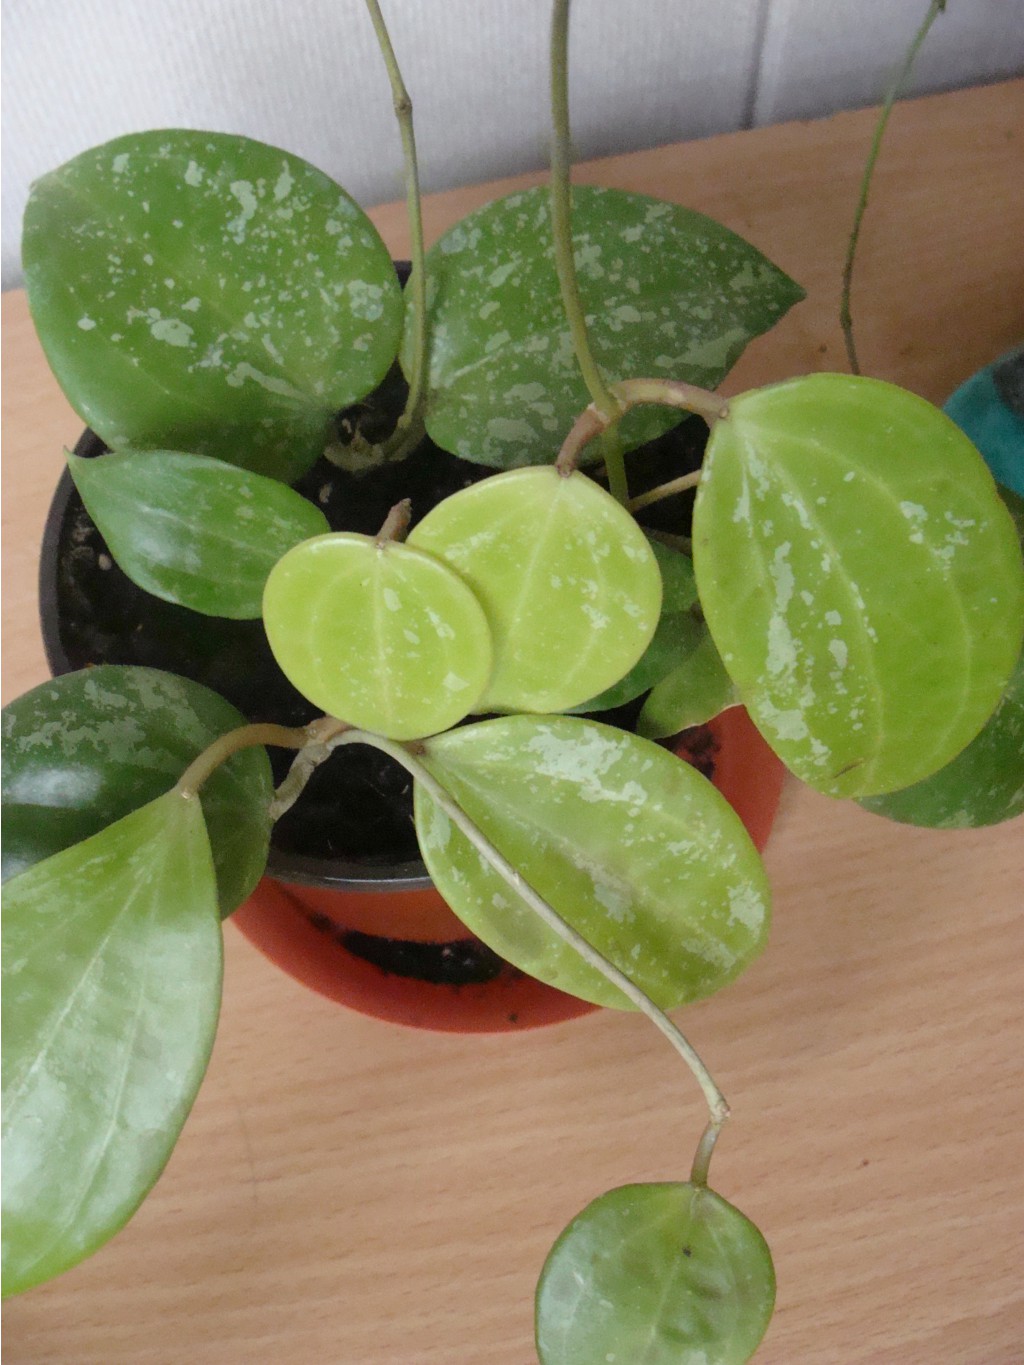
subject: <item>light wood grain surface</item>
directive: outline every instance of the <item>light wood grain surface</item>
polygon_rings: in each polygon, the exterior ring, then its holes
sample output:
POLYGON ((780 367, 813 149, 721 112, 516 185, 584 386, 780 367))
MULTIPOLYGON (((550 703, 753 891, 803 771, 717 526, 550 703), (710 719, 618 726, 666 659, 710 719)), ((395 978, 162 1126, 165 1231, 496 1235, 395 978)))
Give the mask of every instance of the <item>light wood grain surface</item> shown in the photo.
MULTIPOLYGON (((170 1166, 133 1223, 87 1264, 5 1306, 5 1345, 19 1365, 251 1365, 529 1365, 532 1286, 554 1235, 592 1196, 618 1183, 683 1177, 703 1121, 700 1097, 659 1036, 639 1019, 606 1012, 519 1038, 439 1037, 376 1023, 326 1003, 281 976, 229 927, 224 1012, 211 1070, 170 1166)), ((771 946, 737 985, 680 1017, 731 1099, 735 1113, 716 1154, 712 1182, 762 1226, 774 1250, 779 1282, 778 1311, 758 1358, 768 1365, 1018 1365, 1024 1358, 1024 1022, 1024 821, 982 832, 942 834, 902 828, 790 785, 767 858, 776 894, 771 946)), ((855 303, 864 367, 940 401, 959 380, 1024 335, 1024 81, 911 103, 894 116, 865 230, 855 303)), ((840 260, 873 116, 865 112, 588 164, 578 178, 660 194, 708 211, 744 233, 808 287, 809 299, 745 357, 728 383, 730 390, 808 369, 842 368, 836 317, 840 260)), ((6 696, 45 677, 35 618, 35 566, 42 519, 62 458, 80 426, 45 371, 20 294, 4 298, 6 696)), ((431 235, 494 192, 494 186, 435 197, 426 208, 431 235)), ((386 206, 374 215, 397 255, 406 250, 402 207, 386 206)))

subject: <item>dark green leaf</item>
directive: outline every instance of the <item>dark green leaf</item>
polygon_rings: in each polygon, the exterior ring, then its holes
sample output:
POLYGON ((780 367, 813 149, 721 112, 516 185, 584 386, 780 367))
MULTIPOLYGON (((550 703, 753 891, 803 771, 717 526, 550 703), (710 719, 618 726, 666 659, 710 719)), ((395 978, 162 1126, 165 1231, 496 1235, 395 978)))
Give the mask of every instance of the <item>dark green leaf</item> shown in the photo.
POLYGON ((681 658, 675 668, 656 682, 638 717, 637 732, 648 738, 657 739, 677 734, 684 729, 703 724, 739 700, 735 686, 726 670, 705 623, 690 616, 674 620, 676 646, 681 658))
POLYGON ((859 797, 884 793, 922 780, 950 761, 976 736, 998 703, 1019 657, 1024 629, 1024 569, 1015 530, 981 457, 955 424, 925 401, 881 380, 820 373, 739 396, 712 430, 694 512, 694 557, 701 602, 714 640, 751 716, 786 765, 808 784, 832 795, 859 797))
MULTIPOLYGON (((768 931, 769 891, 763 867, 737 815, 705 778, 659 745, 585 718, 515 716, 464 727, 425 742, 421 761, 533 889, 665 1009, 709 995, 736 977, 763 948, 768 931)), ((415 790, 416 829, 426 865, 441 894, 470 929, 499 954, 533 976, 582 998, 629 1009, 620 991, 579 958, 489 866, 418 784, 415 790)))
POLYGON ((733 1206, 705 1186, 677 1183, 622 1186, 594 1200, 564 1231, 547 1257, 536 1296, 536 1335, 541 1365, 742 1365, 753 1356, 766 1331, 775 1305, 775 1275, 769 1248, 756 1226, 733 1206))
MULTIPOLYGON (((502 468, 552 462, 574 418, 587 406, 590 397, 578 372, 555 272, 547 189, 534 189, 501 199, 468 216, 430 248, 426 265, 431 338, 429 433, 438 444, 467 459, 502 468)), ((579 187, 574 190, 573 230, 578 273, 593 351, 609 382, 633 377, 665 377, 715 388, 751 339, 769 329, 804 292, 748 243, 714 221, 682 207, 622 191, 579 187)), ((676 425, 680 414, 649 408, 631 413, 621 427, 627 450, 676 425)), ((413 319, 408 318, 402 363, 410 354, 413 319)))
MULTIPOLYGON (((92 835, 175 785, 190 762, 220 735, 245 724, 245 718, 217 694, 190 680, 146 668, 106 665, 70 674, 41 685, 5 707, 3 713, 3 871, 5 879, 92 835)), ((268 806, 274 792, 266 751, 256 747, 234 755, 203 787, 201 798, 212 844, 222 913, 228 914, 248 896, 265 869, 269 837, 268 806)))
POLYGON ((156 596, 211 616, 247 619, 260 617, 264 584, 275 563, 298 542, 329 531, 328 521, 320 509, 284 484, 211 458, 173 451, 121 452, 87 460, 68 454, 69 467, 83 501, 120 567, 137 585, 156 596))
POLYGON ((312 464, 329 438, 334 413, 373 391, 395 358, 402 321, 402 300, 388 252, 369 220, 337 184, 298 157, 240 136, 185 130, 160 130, 128 135, 82 154, 34 184, 25 215, 23 258, 30 306, 47 358, 72 406, 110 447, 191 450, 291 481, 312 464))
POLYGON ((60 1273, 89 1255, 128 1220, 163 1169, 190 1109, 212 1049, 221 992, 222 948, 212 861, 199 801, 169 792, 90 838, 34 866, 5 886, 3 923, 3 1293, 20 1292, 60 1273))

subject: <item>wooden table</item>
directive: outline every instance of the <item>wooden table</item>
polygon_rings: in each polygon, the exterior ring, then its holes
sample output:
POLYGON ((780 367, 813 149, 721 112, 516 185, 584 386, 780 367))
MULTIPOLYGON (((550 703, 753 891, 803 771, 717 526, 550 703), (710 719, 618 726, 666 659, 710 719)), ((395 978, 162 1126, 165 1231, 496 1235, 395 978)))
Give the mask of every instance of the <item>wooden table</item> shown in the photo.
MULTIPOLYGON (((336 1008, 293 985, 229 928, 224 1015, 210 1073, 167 1172, 132 1224, 90 1261, 6 1306, 6 1342, 19 1365, 255 1365, 524 1365, 533 1359, 531 1305, 534 1281, 553 1236, 594 1194, 623 1182, 684 1177, 703 1120, 701 1098, 659 1036, 640 1019, 608 1012, 515 1039, 437 1036, 382 1025, 336 1008)), ((715 1155, 714 1183, 762 1226, 774 1250, 779 1280, 778 1311, 758 1359, 777 1365, 1011 1365, 1024 1359, 1024 1084, 1024 914, 1022 822, 989 831, 943 834, 901 828, 791 785, 767 857, 777 899, 772 944, 759 962, 726 993, 685 1013, 684 1024, 733 1102, 734 1116, 715 1155)), ((940 401, 959 380, 1024 334, 1024 81, 909 103, 894 116, 865 226, 855 302, 864 367, 940 401)), ((579 178, 667 196, 709 212, 748 236, 808 288, 809 299, 740 362, 730 389, 843 363, 836 319, 840 261, 874 115, 866 113, 745 133, 594 163, 579 178)), ((8 696, 45 677, 34 617, 35 562, 45 505, 78 423, 48 377, 18 293, 5 298, 8 696)), ((438 195, 426 205, 431 236, 500 187, 438 195)), ((396 255, 407 250, 401 205, 374 214, 396 255)))

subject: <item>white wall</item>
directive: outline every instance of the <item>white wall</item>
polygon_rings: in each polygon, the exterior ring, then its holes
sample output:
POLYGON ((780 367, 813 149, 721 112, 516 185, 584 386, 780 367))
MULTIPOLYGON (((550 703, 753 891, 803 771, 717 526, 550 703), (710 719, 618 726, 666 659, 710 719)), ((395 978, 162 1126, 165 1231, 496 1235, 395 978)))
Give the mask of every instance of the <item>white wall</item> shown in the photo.
MULTIPOLYGON (((324 168, 366 204, 401 196, 400 157, 388 89, 363 0, 3 0, 3 285, 17 283, 20 216, 31 179, 87 147, 135 128, 189 126, 241 132, 287 147, 324 168)), ((578 152, 585 157, 876 102, 926 9, 926 0, 576 0, 573 9, 573 121, 578 152)), ((425 188, 435 189, 544 165, 548 138, 546 51, 550 0, 382 0, 414 105, 425 188)), ((949 0, 920 60, 912 87, 916 92, 957 87, 1019 74, 1024 68, 1024 0, 949 0)))

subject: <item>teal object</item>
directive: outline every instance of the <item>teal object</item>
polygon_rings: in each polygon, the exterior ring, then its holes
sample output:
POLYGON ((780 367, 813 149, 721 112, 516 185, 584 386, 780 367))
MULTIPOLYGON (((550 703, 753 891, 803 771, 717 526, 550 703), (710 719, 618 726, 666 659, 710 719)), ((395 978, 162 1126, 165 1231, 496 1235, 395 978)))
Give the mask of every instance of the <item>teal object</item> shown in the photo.
POLYGON ((1024 346, 977 372, 953 393, 944 406, 944 411, 965 432, 978 448, 998 482, 1024 497, 1024 346))

